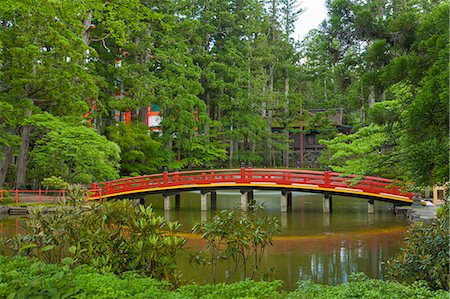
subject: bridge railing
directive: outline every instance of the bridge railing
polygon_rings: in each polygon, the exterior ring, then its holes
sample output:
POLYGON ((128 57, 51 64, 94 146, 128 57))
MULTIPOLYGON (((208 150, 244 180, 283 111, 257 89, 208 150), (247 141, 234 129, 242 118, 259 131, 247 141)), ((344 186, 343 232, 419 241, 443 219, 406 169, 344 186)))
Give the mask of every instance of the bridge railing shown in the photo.
POLYGON ((122 179, 107 182, 93 183, 90 197, 97 198, 114 194, 118 195, 130 193, 134 191, 151 191, 151 189, 160 188, 180 187, 194 185, 235 184, 261 184, 294 185, 316 187, 340 190, 352 189, 355 192, 381 193, 402 196, 406 194, 397 186, 393 186, 393 180, 375 177, 365 177, 357 180, 355 184, 351 183, 357 176, 344 176, 339 173, 328 171, 324 171, 272 169, 245 168, 243 167, 239 169, 218 169, 206 170, 165 172, 158 174, 122 179))

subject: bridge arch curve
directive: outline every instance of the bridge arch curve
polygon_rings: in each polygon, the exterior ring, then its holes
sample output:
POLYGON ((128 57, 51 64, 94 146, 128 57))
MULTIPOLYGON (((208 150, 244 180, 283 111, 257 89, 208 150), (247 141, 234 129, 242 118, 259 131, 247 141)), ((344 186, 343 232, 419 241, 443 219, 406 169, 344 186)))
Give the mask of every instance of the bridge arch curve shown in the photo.
POLYGON ((345 176, 337 172, 283 169, 257 169, 241 167, 240 169, 217 169, 177 172, 166 172, 151 175, 127 178, 105 182, 93 183, 88 199, 133 198, 140 197, 144 195, 157 193, 166 194, 198 190, 204 192, 209 192, 224 189, 253 190, 272 190, 320 193, 332 195, 341 195, 389 202, 401 205, 408 205, 413 203, 411 192, 403 192, 399 186, 394 185, 394 181, 389 179, 368 176, 361 179, 355 184, 350 183, 356 176, 345 176))

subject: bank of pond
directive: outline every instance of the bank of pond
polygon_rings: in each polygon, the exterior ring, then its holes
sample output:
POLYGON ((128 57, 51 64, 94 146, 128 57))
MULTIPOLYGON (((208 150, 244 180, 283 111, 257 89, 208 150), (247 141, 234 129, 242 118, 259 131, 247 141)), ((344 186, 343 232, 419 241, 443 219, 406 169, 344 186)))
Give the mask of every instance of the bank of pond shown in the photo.
POLYGON ((86 266, 77 267, 73 269, 67 266, 50 264, 24 257, 8 257, 0 256, 0 298, 168 298, 196 298, 314 298, 408 298, 448 298, 448 293, 442 290, 434 291, 428 288, 425 283, 417 282, 411 285, 405 285, 395 282, 371 279, 363 274, 353 274, 347 283, 334 286, 327 286, 307 281, 300 281, 297 288, 290 292, 283 290, 281 281, 259 281, 247 280, 229 284, 222 283, 201 285, 193 283, 185 283, 174 289, 172 285, 166 281, 143 277, 133 272, 126 272, 120 276, 110 273, 100 273, 92 267, 86 266))

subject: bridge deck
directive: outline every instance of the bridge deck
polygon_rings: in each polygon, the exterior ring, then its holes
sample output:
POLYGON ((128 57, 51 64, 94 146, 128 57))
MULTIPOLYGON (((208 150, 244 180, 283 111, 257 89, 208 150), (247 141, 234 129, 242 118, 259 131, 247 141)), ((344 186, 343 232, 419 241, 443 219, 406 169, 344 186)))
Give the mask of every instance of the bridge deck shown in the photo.
POLYGON ((406 204, 412 203, 412 193, 403 191, 392 180, 378 177, 365 177, 357 181, 355 176, 344 176, 339 173, 327 171, 290 170, 286 169, 262 169, 242 168, 240 169, 227 169, 200 171, 170 172, 97 183, 93 183, 89 199, 99 199, 117 197, 135 196, 153 193, 176 192, 191 190, 244 189, 271 189, 339 194, 356 197, 369 198, 397 203, 406 204), (352 179, 356 182, 352 185, 352 179))

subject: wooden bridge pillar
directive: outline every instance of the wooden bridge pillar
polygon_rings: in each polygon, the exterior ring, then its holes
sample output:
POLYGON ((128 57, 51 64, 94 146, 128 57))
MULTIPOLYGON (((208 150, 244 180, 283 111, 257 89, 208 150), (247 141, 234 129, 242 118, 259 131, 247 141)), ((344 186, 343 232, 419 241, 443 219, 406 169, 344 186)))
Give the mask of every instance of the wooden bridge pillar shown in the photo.
POLYGON ((375 208, 374 201, 373 199, 369 199, 368 204, 368 214, 374 214, 375 212, 375 208))
POLYGON ((201 211, 207 211, 207 192, 205 191, 201 191, 200 196, 201 194, 201 211))
POLYGON ((283 190, 281 192, 280 202, 281 212, 286 212, 292 209, 292 193, 291 191, 283 190))
POLYGON ((175 194, 175 209, 178 210, 180 209, 180 201, 181 197, 179 193, 177 194, 175 194))
POLYGON ((247 211, 249 198, 249 192, 246 190, 241 189, 240 191, 241 193, 241 208, 243 211, 247 211))
POLYGON ((165 211, 169 211, 171 210, 170 199, 170 195, 168 194, 163 194, 164 200, 164 209, 165 211))
POLYGON ((323 212, 326 213, 331 213, 332 211, 332 198, 331 194, 325 193, 323 199, 323 212))
POLYGON ((211 209, 215 210, 217 207, 217 192, 215 191, 213 191, 210 193, 211 209))
POLYGON ((291 191, 287 191, 286 193, 287 197, 287 205, 288 211, 291 210, 292 210, 292 193, 291 191))

